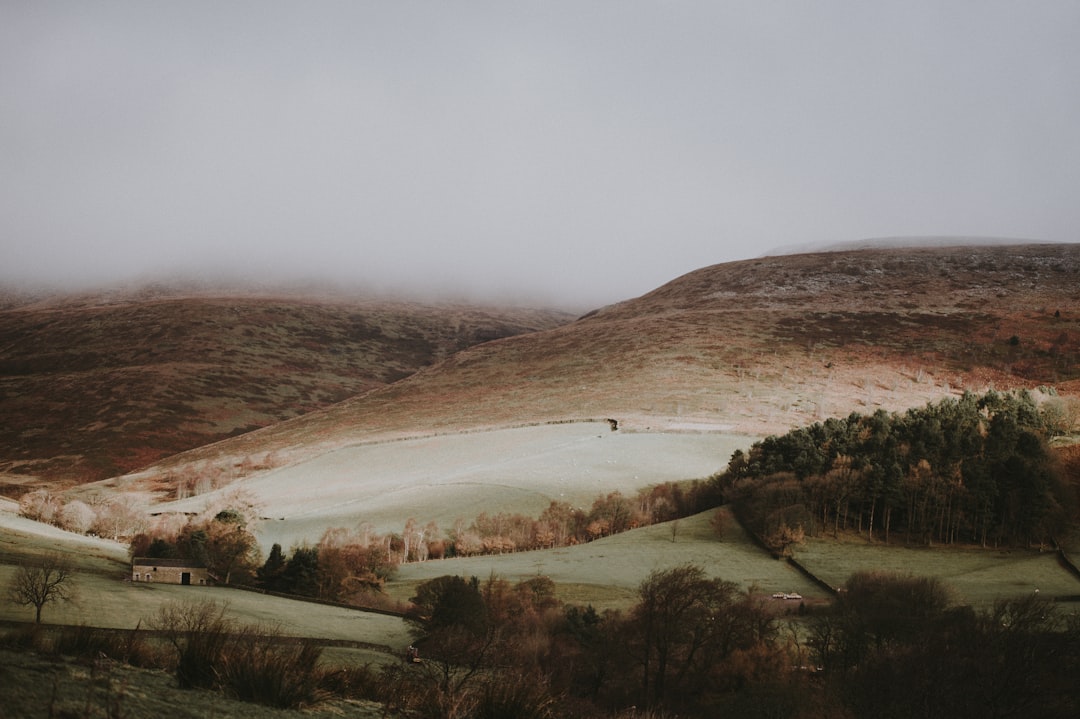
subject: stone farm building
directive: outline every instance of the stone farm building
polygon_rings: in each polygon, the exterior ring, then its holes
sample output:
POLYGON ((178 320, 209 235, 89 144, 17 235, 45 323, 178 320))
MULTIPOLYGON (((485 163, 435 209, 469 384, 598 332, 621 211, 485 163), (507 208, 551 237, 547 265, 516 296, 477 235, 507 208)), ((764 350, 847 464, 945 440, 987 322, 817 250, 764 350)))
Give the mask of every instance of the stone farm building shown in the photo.
POLYGON ((186 585, 206 585, 211 583, 212 579, 207 568, 193 564, 190 560, 180 559, 154 558, 136 558, 132 561, 132 582, 156 582, 186 585))

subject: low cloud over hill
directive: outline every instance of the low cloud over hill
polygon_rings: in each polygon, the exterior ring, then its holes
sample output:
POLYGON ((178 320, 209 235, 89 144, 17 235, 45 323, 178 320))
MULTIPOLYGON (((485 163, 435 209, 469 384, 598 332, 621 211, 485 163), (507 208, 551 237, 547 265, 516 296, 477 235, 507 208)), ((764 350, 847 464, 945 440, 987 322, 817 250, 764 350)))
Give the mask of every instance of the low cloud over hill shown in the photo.
POLYGON ((288 419, 385 386, 475 343, 556 326, 573 318, 560 312, 327 297, 316 299, 285 292, 277 294, 152 286, 130 291, 43 297, 11 294, 0 316, 0 410, 5 418, 0 431, 0 467, 9 484, 85 482, 132 471, 169 455, 288 419))
POLYGON ((875 249, 764 258, 707 267, 679 278, 641 297, 597 310, 571 324, 470 347, 415 375, 320 411, 169 460, 168 465, 207 460, 233 463, 244 457, 271 450, 296 459, 354 442, 587 417, 618 419, 625 429, 720 430, 756 436, 855 411, 900 410, 964 391, 1042 386, 1067 398, 1080 392, 1080 245, 986 246, 982 247, 875 249))

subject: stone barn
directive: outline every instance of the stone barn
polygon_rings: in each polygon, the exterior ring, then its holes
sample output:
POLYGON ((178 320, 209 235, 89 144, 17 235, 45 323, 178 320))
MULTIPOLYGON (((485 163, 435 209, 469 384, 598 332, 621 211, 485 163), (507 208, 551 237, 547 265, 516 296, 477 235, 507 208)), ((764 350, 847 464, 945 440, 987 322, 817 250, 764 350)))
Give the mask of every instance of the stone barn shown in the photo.
POLYGON ((132 565, 132 582, 156 582, 185 585, 206 585, 211 583, 212 579, 207 568, 184 559, 148 558, 134 558, 132 565))

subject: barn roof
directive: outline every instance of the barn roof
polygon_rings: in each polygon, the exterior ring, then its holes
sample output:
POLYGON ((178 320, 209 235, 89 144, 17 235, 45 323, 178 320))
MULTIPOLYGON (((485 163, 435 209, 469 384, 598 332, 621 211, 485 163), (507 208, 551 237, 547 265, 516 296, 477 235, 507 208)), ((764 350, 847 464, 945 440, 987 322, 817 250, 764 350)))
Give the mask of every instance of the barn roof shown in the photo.
POLYGON ((206 568, 204 564, 191 560, 186 559, 164 558, 155 558, 137 557, 132 560, 133 567, 143 567, 147 566, 156 567, 183 568, 202 569, 206 568))

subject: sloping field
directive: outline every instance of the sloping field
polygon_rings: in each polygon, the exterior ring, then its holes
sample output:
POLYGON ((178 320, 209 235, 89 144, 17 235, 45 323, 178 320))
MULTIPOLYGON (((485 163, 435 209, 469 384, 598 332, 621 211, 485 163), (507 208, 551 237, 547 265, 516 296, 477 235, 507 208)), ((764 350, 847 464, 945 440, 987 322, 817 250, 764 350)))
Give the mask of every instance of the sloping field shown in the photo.
MULTIPOLYGON (((133 629, 141 622, 143 629, 163 604, 172 601, 195 601, 206 599, 227 603, 230 616, 242 623, 277 627, 284 635, 348 641, 368 646, 377 653, 400 653, 410 642, 408 628, 400 618, 222 588, 136 583, 125 581, 131 575, 126 548, 120 544, 70 533, 21 518, 0 507, 0 588, 9 586, 19 565, 32 556, 46 552, 59 552, 68 556, 74 564, 73 583, 76 593, 75 601, 46 605, 42 620, 49 624, 85 625, 108 628, 133 629)), ((18 606, 4 598, 0 603, 0 620, 33 621, 33 608, 18 606)))
POLYGON ((418 583, 446 574, 485 579, 493 575, 514 582, 540 575, 551 578, 561 599, 569 603, 591 604, 598 609, 627 608, 635 602, 635 590, 651 572, 690 563, 701 566, 708 575, 737 583, 750 592, 767 597, 776 592, 798 592, 810 603, 827 600, 827 594, 785 562, 776 560, 767 552, 752 543, 736 522, 730 520, 721 541, 709 525, 712 511, 679 520, 673 533, 671 522, 625 532, 582 545, 557 549, 412 563, 400 566, 396 580, 386 588, 394 598, 407 600, 418 583))
POLYGON ((70 555, 77 566, 84 566, 93 572, 106 572, 122 570, 128 566, 128 555, 126 546, 108 540, 65 531, 57 527, 18 516, 18 503, 0 498, 0 563, 15 564, 24 557, 47 552, 58 552, 70 555))
POLYGON ((329 527, 354 527, 368 521, 378 533, 400 531, 409 517, 423 524, 434 521, 445 531, 459 518, 469 522, 481 513, 512 512, 536 517, 553 501, 564 501, 587 510, 596 497, 617 490, 632 496, 639 488, 667 481, 704 478, 723 468, 735 449, 748 447, 753 439, 720 433, 640 433, 612 432, 607 422, 580 422, 515 428, 346 447, 236 483, 218 492, 155 506, 154 512, 196 511, 239 487, 261 502, 261 514, 267 518, 257 530, 265 551, 276 541, 287 549, 295 543, 315 543, 329 527))
POLYGON ((884 571, 936 577, 953 590, 955 601, 978 606, 991 604, 998 599, 1039 592, 1042 596, 1050 598, 1080 595, 1080 581, 1059 564, 1055 552, 1034 550, 931 547, 912 547, 854 542, 838 542, 827 539, 808 539, 805 544, 796 548, 795 557, 803 566, 830 585, 839 587, 856 571, 884 571))
POLYGON ((473 346, 398 382, 306 415, 170 458, 146 469, 146 479, 208 462, 224 468, 273 450, 290 462, 357 442, 579 418, 617 418, 624 428, 647 431, 704 424, 747 435, 772 434, 849 412, 902 411, 967 390, 1054 387, 1061 401, 1074 401, 1080 376, 1080 244, 851 251, 765 258, 718 265, 691 272, 641 297, 597 310, 570 324, 473 346))
POLYGON ((487 308, 446 303, 430 304, 326 294, 318 298, 283 292, 269 295, 234 289, 145 287, 141 290, 44 298, 36 302, 0 308, 0 407, 7 421, 0 424, 0 469, 24 481, 48 485, 80 484, 133 471, 163 457, 288 419, 392 383, 473 344, 557 326, 573 319, 566 313, 509 307, 487 308))
MULTIPOLYGON (((125 582, 126 573, 99 574, 78 571, 74 579, 78 595, 75 602, 47 605, 43 612, 43 621, 49 624, 86 625, 109 628, 132 629, 139 624, 146 628, 161 606, 169 602, 199 601, 206 599, 226 603, 229 616, 245 624, 256 624, 278 628, 283 635, 355 642, 399 655, 410 642, 407 624, 397 617, 264 595, 258 593, 224 588, 125 582)), ((0 619, 33 621, 33 607, 17 607, 9 602, 0 603, 0 619)), ((8 586, 16 570, 13 565, 0 565, 0 584, 8 586)))

